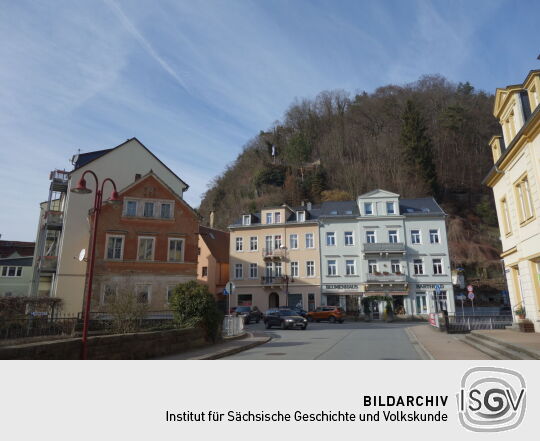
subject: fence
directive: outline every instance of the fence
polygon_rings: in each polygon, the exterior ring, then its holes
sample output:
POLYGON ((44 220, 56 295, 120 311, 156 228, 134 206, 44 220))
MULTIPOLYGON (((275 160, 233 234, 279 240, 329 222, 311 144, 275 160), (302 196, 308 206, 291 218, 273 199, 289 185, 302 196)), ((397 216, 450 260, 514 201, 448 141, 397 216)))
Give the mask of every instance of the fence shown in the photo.
POLYGON ((29 316, 17 318, 0 318, 0 340, 5 340, 37 337, 50 336, 74 335, 79 321, 78 317, 57 317, 53 318, 46 316, 29 316))
POLYGON ((228 315, 224 317, 223 326, 223 336, 236 336, 242 334, 244 331, 244 317, 228 315))
POLYGON ((481 330, 504 329, 508 326, 512 325, 513 320, 511 315, 491 315, 481 316, 477 315, 473 316, 445 316, 445 322, 446 328, 448 333, 468 333, 472 330, 481 330))

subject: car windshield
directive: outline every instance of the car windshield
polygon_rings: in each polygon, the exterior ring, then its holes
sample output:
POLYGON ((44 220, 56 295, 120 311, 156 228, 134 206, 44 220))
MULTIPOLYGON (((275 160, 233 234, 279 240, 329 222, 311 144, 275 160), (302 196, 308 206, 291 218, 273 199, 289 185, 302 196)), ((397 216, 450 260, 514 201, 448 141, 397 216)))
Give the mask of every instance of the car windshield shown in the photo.
POLYGON ((241 307, 237 307, 236 311, 239 312, 249 312, 251 308, 250 307, 242 306, 241 307))
POLYGON ((285 316, 294 316, 298 314, 294 311, 290 310, 281 310, 280 313, 280 315, 285 316))

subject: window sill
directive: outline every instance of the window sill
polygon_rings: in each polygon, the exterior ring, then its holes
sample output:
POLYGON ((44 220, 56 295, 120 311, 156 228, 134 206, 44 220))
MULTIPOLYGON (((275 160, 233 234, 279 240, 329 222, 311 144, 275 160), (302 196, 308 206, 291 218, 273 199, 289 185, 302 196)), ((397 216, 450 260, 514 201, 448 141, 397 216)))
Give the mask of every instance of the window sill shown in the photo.
POLYGON ((534 215, 521 222, 520 223, 520 227, 523 227, 527 225, 535 220, 535 216, 534 215))

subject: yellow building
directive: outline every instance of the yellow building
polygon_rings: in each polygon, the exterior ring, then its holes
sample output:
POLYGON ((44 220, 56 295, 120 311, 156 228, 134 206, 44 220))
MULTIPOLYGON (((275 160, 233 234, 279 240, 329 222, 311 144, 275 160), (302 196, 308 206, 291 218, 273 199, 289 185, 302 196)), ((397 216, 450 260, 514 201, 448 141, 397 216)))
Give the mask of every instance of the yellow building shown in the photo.
POLYGON ((320 285, 318 217, 318 209, 313 209, 309 203, 307 207, 292 208, 286 205, 261 209, 261 213, 243 215, 239 222, 230 226, 230 279, 236 287, 231 300, 231 306, 257 306, 261 311, 280 306, 295 306, 300 305, 307 310, 311 310, 320 305, 320 285))
POLYGON ((511 304, 514 311, 518 311, 523 308, 527 319, 533 321, 536 331, 540 333, 540 104, 540 70, 532 70, 527 76, 522 84, 513 85, 497 90, 494 108, 494 114, 501 124, 503 136, 494 136, 490 141, 494 165, 483 182, 493 189, 500 229, 503 252, 501 256, 504 260, 511 304))

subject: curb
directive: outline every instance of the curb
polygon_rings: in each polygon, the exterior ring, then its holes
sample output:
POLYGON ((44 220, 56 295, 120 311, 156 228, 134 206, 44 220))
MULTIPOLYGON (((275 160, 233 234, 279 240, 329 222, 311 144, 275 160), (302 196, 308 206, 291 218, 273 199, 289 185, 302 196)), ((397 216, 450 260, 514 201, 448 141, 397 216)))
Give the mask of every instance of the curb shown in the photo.
POLYGON ((420 356, 424 360, 436 360, 433 356, 427 349, 418 339, 410 327, 404 329, 411 343, 416 351, 420 356))
MULTIPOLYGON (((226 357, 247 350, 251 349, 255 347, 266 343, 272 339, 272 337, 265 337, 258 340, 242 346, 226 349, 212 353, 199 357, 192 358, 189 360, 214 360, 226 357)), ((254 338, 252 333, 247 332, 242 338, 254 338)))
POLYGON ((502 341, 494 337, 472 331, 470 335, 475 337, 478 339, 484 339, 492 343, 494 343, 516 352, 524 354, 534 359, 539 360, 540 358, 540 353, 522 347, 514 344, 502 341))

